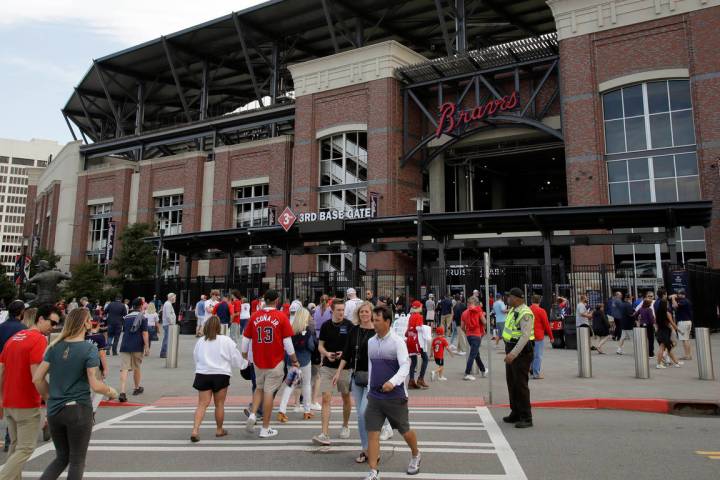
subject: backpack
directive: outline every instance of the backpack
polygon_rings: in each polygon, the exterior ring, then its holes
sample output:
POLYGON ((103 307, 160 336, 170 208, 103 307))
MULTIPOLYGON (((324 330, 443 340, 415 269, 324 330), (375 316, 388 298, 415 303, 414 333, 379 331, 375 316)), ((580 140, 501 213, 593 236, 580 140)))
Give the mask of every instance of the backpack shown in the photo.
POLYGON ((216 313, 217 315, 220 319, 222 323, 229 323, 230 319, 230 312, 228 304, 226 302, 222 302, 218 304, 216 313))

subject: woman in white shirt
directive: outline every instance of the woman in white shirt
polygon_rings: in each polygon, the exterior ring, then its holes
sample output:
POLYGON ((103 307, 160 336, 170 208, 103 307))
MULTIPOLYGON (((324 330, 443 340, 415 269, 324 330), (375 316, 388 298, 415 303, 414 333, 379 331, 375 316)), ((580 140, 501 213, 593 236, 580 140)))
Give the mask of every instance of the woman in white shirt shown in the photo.
POLYGON ((153 340, 158 340, 157 329, 157 325, 159 320, 159 316, 156 309, 155 305, 153 303, 149 303, 146 310, 145 315, 147 322, 149 338, 149 345, 153 340))
POLYGON ((203 327, 203 336, 196 343, 193 355, 195 363, 195 378, 193 386, 199 393, 198 400, 191 437, 191 442, 199 442, 199 429, 211 400, 214 400, 216 428, 215 437, 225 437, 228 431, 223 428, 224 416, 224 406, 233 366, 241 369, 244 361, 234 341, 228 336, 220 335, 221 328, 220 319, 214 315, 207 319, 203 327))

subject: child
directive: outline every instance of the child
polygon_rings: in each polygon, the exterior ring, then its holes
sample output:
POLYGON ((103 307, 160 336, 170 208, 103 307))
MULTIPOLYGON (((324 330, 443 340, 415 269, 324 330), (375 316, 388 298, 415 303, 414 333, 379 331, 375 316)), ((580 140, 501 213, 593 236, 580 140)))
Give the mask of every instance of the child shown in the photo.
POLYGON ((444 334, 444 329, 441 325, 436 328, 436 336, 432 342, 432 349, 435 362, 438 367, 431 372, 431 380, 435 380, 436 378, 441 381, 445 381, 448 379, 443 375, 444 371, 444 354, 446 349, 449 354, 453 355, 452 351, 449 348, 449 343, 444 334))

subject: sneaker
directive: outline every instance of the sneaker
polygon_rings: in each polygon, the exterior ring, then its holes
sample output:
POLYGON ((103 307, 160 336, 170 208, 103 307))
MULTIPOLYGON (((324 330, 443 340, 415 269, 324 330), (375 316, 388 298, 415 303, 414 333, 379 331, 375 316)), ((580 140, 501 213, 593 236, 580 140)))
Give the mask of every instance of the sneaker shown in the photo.
POLYGON ((365 480, 379 480, 379 472, 375 470, 371 470, 367 475, 365 478, 365 480))
POLYGON ((616 352, 617 355, 623 355, 623 350, 620 348, 618 348, 616 352))
POLYGON ((281 423, 286 423, 289 421, 289 417, 283 412, 278 412, 277 416, 277 420, 281 423))
POLYGON ((144 391, 144 387, 141 386, 134 389, 132 395, 139 395, 143 393, 144 391))
POLYGON ((684 365, 684 362, 677 362, 679 363, 674 363, 672 366, 675 368, 681 368, 682 365, 684 365))
POLYGON ((463 377, 463 380, 468 381, 473 381, 477 379, 474 376, 467 374, 463 377))
POLYGON ((515 422, 515 428, 529 428, 533 426, 533 424, 532 419, 522 419, 515 422))
POLYGON ((250 414, 247 419, 246 424, 246 430, 249 432, 253 432, 257 420, 255 414, 250 413, 250 414))
POLYGON ((272 428, 264 429, 266 428, 261 428, 259 435, 260 438, 268 438, 273 437, 278 435, 278 430, 272 428))
POLYGON ((312 439, 313 443, 323 446, 329 446, 331 445, 331 441, 329 437, 325 434, 323 433, 319 433, 321 434, 315 435, 312 439))
POLYGON ((118 399, 118 401, 122 403, 127 402, 127 397, 125 393, 120 393, 118 399))
POLYGON ((382 441, 386 441, 392 438, 394 433, 393 429, 388 425, 383 425, 382 430, 381 428, 380 440, 382 441))
POLYGON ((443 376, 444 377, 440 377, 437 379, 441 381, 445 381, 449 380, 447 378, 443 376))
POLYGON ((310 407, 311 407, 311 410, 318 411, 322 411, 322 405, 316 402, 314 403, 312 403, 310 407))
POLYGON ((434 371, 432 371, 431 374, 431 381, 435 381, 437 377, 437 373, 434 371))
POLYGON ((481 376, 482 378, 486 378, 488 376, 489 372, 489 368, 486 368, 485 371, 481 372, 481 376))
POLYGON ((668 368, 663 364, 661 363, 656 365, 656 369, 664 369, 668 368))
POLYGON ((341 429, 339 436, 339 438, 343 439, 347 439, 350 438, 350 430, 349 426, 343 426, 341 429))
POLYGON ((455 352, 457 355, 461 355, 463 356, 467 354, 467 352, 463 351, 459 351, 455 352))
POLYGON ((517 423, 519 420, 519 418, 511 414, 502 418, 503 422, 508 423, 517 423))
POLYGON ((408 466, 406 471, 408 475, 414 475, 420 473, 421 455, 418 451, 418 456, 411 457, 411 459, 408 466))

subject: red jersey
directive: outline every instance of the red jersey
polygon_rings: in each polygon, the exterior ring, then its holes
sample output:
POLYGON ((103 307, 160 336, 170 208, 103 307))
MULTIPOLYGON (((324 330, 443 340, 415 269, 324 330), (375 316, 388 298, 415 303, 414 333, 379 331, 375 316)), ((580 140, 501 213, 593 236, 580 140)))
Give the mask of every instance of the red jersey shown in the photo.
POLYGON ((282 339, 293 336, 293 330, 286 314, 275 309, 263 309, 263 310, 253 313, 244 331, 243 335, 252 341, 252 346, 253 362, 258 368, 265 369, 271 369, 275 367, 286 358, 282 339))
POLYGON ((551 340, 554 340, 548 319, 547 312, 543 308, 536 304, 531 304, 530 308, 534 315, 534 330, 535 340, 544 340, 545 334, 548 334, 551 340))
POLYGON ((461 324, 465 325, 466 333, 467 336, 478 336, 482 337, 485 333, 484 326, 482 322, 482 317, 484 316, 484 312, 480 306, 470 306, 461 314, 461 324))
POLYGON ((409 356, 410 355, 417 355, 420 351, 420 347, 419 342, 418 335, 417 331, 413 328, 408 328, 406 332, 406 343, 409 356))
POLYGON ((432 340, 432 349, 434 357, 435 358, 440 360, 444 359, 444 353, 446 348, 449 348, 449 343, 445 336, 439 336, 432 340))
POLYGON ((251 301, 251 313, 253 313, 257 311, 259 311, 260 301, 259 299, 255 299, 251 301))
POLYGON ((41 398, 32 381, 30 366, 41 363, 48 343, 46 338, 40 331, 34 330, 21 330, 8 340, 0 356, 0 363, 4 364, 3 397, 3 408, 39 408, 41 404, 41 398))
POLYGON ((242 301, 238 299, 232 301, 230 305, 231 307, 231 323, 234 323, 239 324, 240 322, 240 313, 241 309, 242 301))

